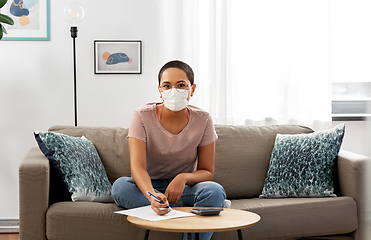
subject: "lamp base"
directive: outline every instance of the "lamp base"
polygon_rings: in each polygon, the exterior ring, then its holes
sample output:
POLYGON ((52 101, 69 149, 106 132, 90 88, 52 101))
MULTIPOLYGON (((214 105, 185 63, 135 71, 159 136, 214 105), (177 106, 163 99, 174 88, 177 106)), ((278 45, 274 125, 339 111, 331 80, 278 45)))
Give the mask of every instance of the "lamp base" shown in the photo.
POLYGON ((77 31, 78 33, 77 27, 73 26, 72 26, 70 30, 71 34, 72 39, 73 38, 76 38, 77 36, 77 31))

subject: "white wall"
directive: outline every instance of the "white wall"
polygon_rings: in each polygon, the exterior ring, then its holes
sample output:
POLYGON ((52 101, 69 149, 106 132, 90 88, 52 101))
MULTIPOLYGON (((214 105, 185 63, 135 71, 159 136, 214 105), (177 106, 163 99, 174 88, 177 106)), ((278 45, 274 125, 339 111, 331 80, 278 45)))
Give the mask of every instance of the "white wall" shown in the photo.
POLYGON ((333 123, 332 121, 332 126, 336 126, 336 125, 341 123, 345 123, 345 132, 344 137, 341 148, 345 150, 350 151, 367 156, 370 156, 369 137, 368 131, 370 126, 368 126, 370 122, 364 121, 345 121, 347 122, 334 121, 333 123))
MULTIPOLYGON (((118 127, 128 127, 131 115, 135 108, 147 102, 159 100, 159 95, 157 91, 157 71, 164 64, 158 56, 157 1, 149 0, 124 0, 118 1, 108 0, 100 2, 85 0, 78 0, 84 6, 86 13, 85 17, 79 26, 78 36, 76 40, 77 56, 78 108, 78 125, 118 127), (102 39, 143 40, 143 69, 142 74, 94 75, 94 41, 102 39)), ((18 218, 18 168, 21 161, 31 147, 37 146, 33 136, 33 130, 47 130, 50 126, 59 124, 68 125, 74 125, 72 43, 69 24, 64 19, 63 10, 69 1, 50 1, 51 31, 51 41, 0 41, 0 131, 3 135, 0 139, 0 219, 18 218)))
MULTIPOLYGON (((119 1, 109 0, 104 1, 100 4, 86 0, 80 0, 86 11, 85 19, 81 23, 76 41, 77 51, 78 109, 78 124, 91 126, 128 127, 132 111, 137 107, 147 102, 159 100, 159 95, 157 91, 157 72, 164 62, 161 58, 158 46, 160 46, 158 31, 158 0, 123 0, 119 1), (138 75, 95 75, 93 67, 94 41, 103 39, 143 40, 143 73, 138 75)), ((51 41, 0 41, 0 130, 2 134, 0 141, 0 219, 18 218, 18 166, 30 148, 37 146, 33 136, 33 130, 47 130, 50 126, 59 124, 74 125, 73 91, 72 40, 70 36, 70 28, 63 16, 63 10, 68 1, 51 1, 51 41)), ((360 122, 349 122, 347 128, 343 148, 352 151, 363 153, 365 134, 364 123, 360 122)))

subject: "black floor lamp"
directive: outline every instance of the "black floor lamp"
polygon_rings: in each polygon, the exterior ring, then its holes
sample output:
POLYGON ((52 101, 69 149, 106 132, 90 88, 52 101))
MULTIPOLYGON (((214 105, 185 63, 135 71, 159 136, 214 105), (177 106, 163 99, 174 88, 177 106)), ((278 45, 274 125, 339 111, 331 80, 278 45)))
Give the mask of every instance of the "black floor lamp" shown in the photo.
POLYGON ((64 14, 66 19, 70 24, 71 27, 70 32, 71 30, 71 36, 73 40, 73 54, 74 76, 74 99, 75 121, 75 126, 77 126, 77 94, 76 73, 76 55, 75 40, 77 36, 77 31, 78 33, 77 27, 79 23, 84 17, 85 14, 84 9, 81 4, 80 4, 76 2, 71 2, 66 6, 64 10, 64 14))

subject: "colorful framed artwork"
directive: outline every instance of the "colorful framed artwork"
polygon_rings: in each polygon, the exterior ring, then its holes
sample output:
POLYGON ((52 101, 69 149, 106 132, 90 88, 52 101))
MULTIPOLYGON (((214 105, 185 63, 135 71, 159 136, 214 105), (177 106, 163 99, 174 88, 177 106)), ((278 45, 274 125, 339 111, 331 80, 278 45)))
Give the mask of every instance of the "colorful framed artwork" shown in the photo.
POLYGON ((120 40, 94 40, 94 53, 95 59, 94 64, 95 74, 142 74, 142 41, 120 40))
POLYGON ((16 40, 33 41, 31 40, 40 41, 46 41, 50 40, 50 0, 8 0, 7 4, 1 9, 3 13, 4 12, 14 20, 14 26, 6 26, 7 32, 9 34, 4 34, 3 40, 16 40))

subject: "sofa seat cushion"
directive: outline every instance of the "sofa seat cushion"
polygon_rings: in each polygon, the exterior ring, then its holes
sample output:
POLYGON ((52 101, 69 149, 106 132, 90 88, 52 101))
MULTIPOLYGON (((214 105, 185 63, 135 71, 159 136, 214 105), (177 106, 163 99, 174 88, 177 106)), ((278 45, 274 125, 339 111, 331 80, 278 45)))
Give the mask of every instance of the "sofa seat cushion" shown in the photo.
POLYGON ((273 238, 296 238, 310 236, 315 236, 339 234, 343 234, 352 232, 357 229, 358 225, 357 218, 357 208, 356 201, 350 197, 328 197, 326 198, 291 198, 269 199, 261 199, 257 198, 236 200, 232 200, 231 204, 231 208, 251 211, 260 215, 261 219, 255 226, 244 229, 244 235, 249 236, 256 236, 256 239, 273 238))
POLYGON ((130 231, 129 225, 124 217, 113 213, 113 212, 121 209, 116 204, 107 203, 109 204, 90 202, 60 202, 55 204, 54 204, 48 209, 46 217, 46 232, 48 240, 55 239, 85 239, 94 238, 97 236, 102 235, 101 239, 111 239, 111 235, 120 232, 122 235, 129 231, 135 234, 136 231, 130 231))
MULTIPOLYGON (((114 213, 115 211, 124 210, 113 203, 81 202, 61 202, 51 205, 49 208, 46 215, 46 235, 48 240, 79 240, 102 239, 116 240, 127 239, 134 240, 143 239, 145 233, 145 229, 140 229, 132 225, 126 219, 128 216, 114 213)), ((174 239, 175 236, 181 239, 182 234, 170 233, 151 232, 151 239, 161 239, 161 236, 165 236, 165 239, 174 239)))

